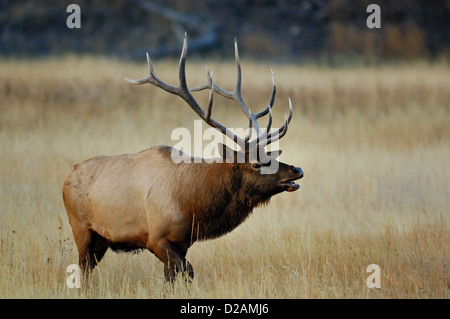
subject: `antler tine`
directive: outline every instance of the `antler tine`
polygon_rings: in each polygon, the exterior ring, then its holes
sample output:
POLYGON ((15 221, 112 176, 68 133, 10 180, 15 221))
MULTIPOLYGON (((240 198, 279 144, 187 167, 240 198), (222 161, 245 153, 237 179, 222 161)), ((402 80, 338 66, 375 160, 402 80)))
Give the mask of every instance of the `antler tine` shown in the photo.
POLYGON ((153 66, 151 62, 150 56, 149 55, 147 51, 146 56, 149 68, 149 77, 143 78, 138 80, 134 80, 127 77, 124 77, 124 79, 128 82, 132 84, 140 85, 142 84, 151 83, 150 80, 151 77, 155 77, 153 66))
POLYGON ((205 119, 206 122, 210 121, 212 108, 213 102, 214 90, 214 86, 213 73, 210 73, 207 67, 207 73, 210 84, 211 82, 210 88, 210 92, 208 104, 207 113, 205 119))
POLYGON ((237 71, 237 77, 235 91, 234 90, 235 96, 236 98, 241 96, 241 67, 240 63, 238 47, 237 40, 235 37, 234 41, 235 51, 235 56, 237 71))
POLYGON ((292 103, 290 97, 289 99, 289 104, 290 110, 289 115, 285 115, 285 123, 279 128, 274 132, 270 134, 269 133, 267 137, 261 144, 260 142, 260 147, 264 147, 280 139, 287 133, 288 127, 289 124, 292 118, 293 112, 293 108, 292 103))
POLYGON ((270 130, 272 122, 272 107, 269 107, 268 111, 269 113, 269 118, 268 123, 266 129, 267 134, 270 130))
POLYGON ((180 89, 183 91, 189 91, 187 87, 186 77, 185 70, 186 61, 187 53, 187 34, 185 31, 185 36, 184 36, 182 52, 180 57, 179 66, 179 75, 180 89))
POLYGON ((257 119, 261 117, 266 115, 272 107, 273 107, 276 95, 276 84, 274 72, 271 68, 273 86, 271 98, 269 103, 267 107, 263 110, 262 111, 255 114, 255 118, 257 119))
POLYGON ((140 85, 148 83, 152 84, 170 93, 174 94, 178 94, 179 90, 179 87, 175 87, 167 84, 162 81, 156 76, 151 60, 150 56, 147 51, 146 55, 149 68, 149 76, 138 80, 134 80, 127 77, 123 78, 128 82, 132 84, 140 85))

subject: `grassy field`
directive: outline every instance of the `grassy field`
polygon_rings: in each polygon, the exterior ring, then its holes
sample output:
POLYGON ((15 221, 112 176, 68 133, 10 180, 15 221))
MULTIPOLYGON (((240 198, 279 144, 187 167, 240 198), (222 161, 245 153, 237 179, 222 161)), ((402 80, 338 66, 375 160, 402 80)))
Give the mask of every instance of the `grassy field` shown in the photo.
MULTIPOLYGON (((0 298, 450 298, 450 164, 450 74, 448 64, 429 65, 420 63, 369 68, 360 67, 337 69, 289 65, 263 65, 243 60, 243 96, 254 111, 264 108, 270 97, 271 86, 270 67, 274 69, 277 79, 278 94, 274 112, 274 125, 281 125, 288 108, 288 96, 294 103, 294 115, 289 131, 279 144, 283 151, 281 160, 301 167, 305 173, 299 192, 276 195, 268 206, 257 209, 248 220, 228 235, 212 241, 195 243, 186 256, 195 269, 196 277, 191 285, 186 285, 180 277, 173 287, 164 283, 162 263, 149 252, 133 255, 108 252, 88 282, 80 290, 66 287, 66 266, 79 261, 61 195, 62 182, 74 164, 93 156, 134 153, 156 144, 175 145, 170 139, 172 130, 177 127, 192 128, 196 115, 178 98, 150 86, 137 87, 125 82, 123 76, 138 78, 147 75, 145 60, 136 64, 89 57, 67 57, 58 59, 28 61, 0 60, 0 298), (375 263, 381 268, 381 288, 368 289, 366 267, 375 263)), ((247 122, 236 106, 217 96, 213 116, 230 127, 246 126, 247 122)), ((229 90, 234 86, 236 68, 231 64, 208 61, 216 82, 229 90)), ((156 72, 165 82, 177 84, 177 64, 169 61, 155 61, 156 72)), ((206 82, 204 63, 188 61, 188 84, 192 87, 206 82)), ((206 104, 208 94, 203 92, 195 96, 206 104)))

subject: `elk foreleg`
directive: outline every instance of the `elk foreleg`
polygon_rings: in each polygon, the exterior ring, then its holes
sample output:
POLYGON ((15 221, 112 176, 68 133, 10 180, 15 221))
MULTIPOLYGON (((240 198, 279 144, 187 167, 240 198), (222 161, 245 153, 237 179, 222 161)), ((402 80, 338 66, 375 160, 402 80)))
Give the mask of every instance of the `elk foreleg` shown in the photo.
POLYGON ((157 247, 152 250, 157 257, 164 263, 164 272, 166 281, 170 282, 174 282, 176 274, 181 271, 185 276, 187 280, 192 280, 194 276, 194 272, 193 268, 189 262, 184 258, 188 250, 181 247, 175 243, 166 240, 162 240, 158 243, 157 247))

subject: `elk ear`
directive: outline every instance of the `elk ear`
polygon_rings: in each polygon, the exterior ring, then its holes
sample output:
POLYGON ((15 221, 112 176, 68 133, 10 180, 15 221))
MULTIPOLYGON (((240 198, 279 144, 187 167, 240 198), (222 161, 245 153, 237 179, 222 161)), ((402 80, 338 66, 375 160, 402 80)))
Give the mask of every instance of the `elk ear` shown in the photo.
POLYGON ((232 163, 237 163, 238 155, 238 151, 236 151, 232 149, 226 145, 222 143, 218 143, 218 149, 220 157, 225 161, 223 162, 232 163))

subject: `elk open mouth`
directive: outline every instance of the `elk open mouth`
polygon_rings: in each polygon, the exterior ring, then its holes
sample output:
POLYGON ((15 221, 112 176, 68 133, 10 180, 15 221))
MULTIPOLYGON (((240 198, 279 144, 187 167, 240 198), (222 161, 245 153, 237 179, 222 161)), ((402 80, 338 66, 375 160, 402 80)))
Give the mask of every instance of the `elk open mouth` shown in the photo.
POLYGON ((294 181, 299 179, 302 177, 296 177, 286 180, 282 181, 278 184, 281 186, 286 190, 284 191, 292 192, 297 190, 301 187, 296 183, 294 181))

